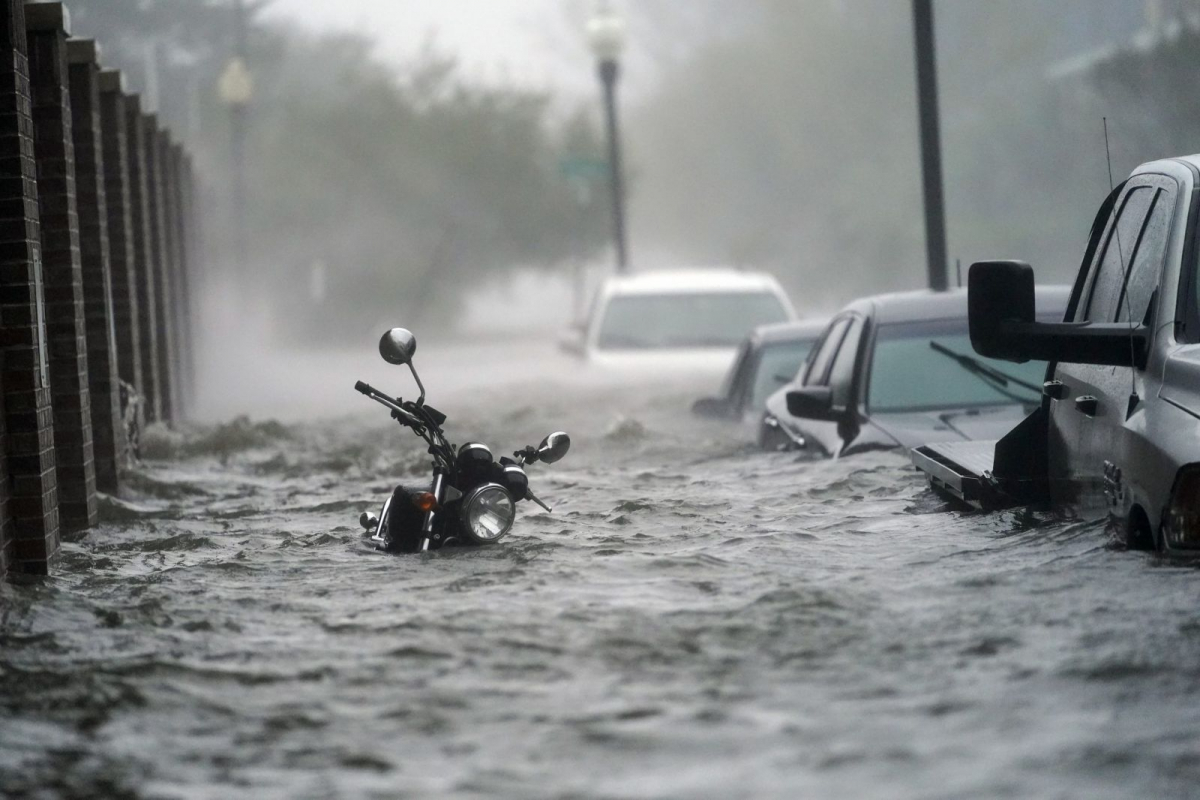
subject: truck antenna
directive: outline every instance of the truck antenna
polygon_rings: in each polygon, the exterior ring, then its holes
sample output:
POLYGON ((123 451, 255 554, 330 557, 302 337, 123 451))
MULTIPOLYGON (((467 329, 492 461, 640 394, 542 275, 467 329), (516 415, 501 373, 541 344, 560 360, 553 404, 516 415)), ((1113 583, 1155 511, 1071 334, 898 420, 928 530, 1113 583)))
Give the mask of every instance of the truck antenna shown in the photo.
MULTIPOLYGON (((1129 276, 1124 263, 1124 253, 1119 234, 1119 210, 1118 217, 1114 224, 1114 234, 1117 240, 1119 260, 1122 272, 1122 281, 1120 293, 1120 298, 1124 302, 1129 324, 1129 337, 1131 356, 1131 392, 1126 419, 1139 401, 1136 389, 1136 381, 1133 369, 1136 364, 1136 351, 1134 337, 1135 323, 1132 317, 1132 311, 1127 291, 1129 276)), ((1109 137, 1106 116, 1102 117, 1110 194, 1114 188, 1109 137)))

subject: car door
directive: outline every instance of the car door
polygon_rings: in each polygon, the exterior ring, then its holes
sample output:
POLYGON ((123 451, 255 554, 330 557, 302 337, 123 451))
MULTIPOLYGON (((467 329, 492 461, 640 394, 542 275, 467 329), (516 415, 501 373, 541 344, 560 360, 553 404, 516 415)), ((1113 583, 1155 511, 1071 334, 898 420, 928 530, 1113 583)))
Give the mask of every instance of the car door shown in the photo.
POLYGON ((866 321, 862 316, 855 314, 830 367, 828 381, 831 391, 832 409, 843 414, 842 420, 836 423, 838 436, 841 441, 839 456, 856 440, 861 427, 858 392, 859 382, 855 379, 861 372, 861 353, 866 321))
MULTIPOLYGON (((843 314, 834 318, 817 344, 807 362, 801 386, 806 387, 828 386, 829 372, 844 337, 852 321, 852 315, 843 314)), ((837 430, 837 424, 808 418, 795 418, 796 427, 809 443, 809 447, 818 449, 831 456, 838 453, 841 445, 837 430)))
MULTIPOLYGON (((1049 475, 1052 498, 1089 515, 1105 507, 1105 465, 1118 446, 1125 421, 1132 409, 1131 398, 1143 396, 1141 372, 1136 368, 1059 363, 1053 377, 1062 384, 1061 393, 1050 405, 1049 475)), ((1160 274, 1178 190, 1173 178, 1160 175, 1139 175, 1129 180, 1117 201, 1097 249, 1072 320, 1101 323, 1132 320, 1134 326, 1143 320, 1160 274)))
POLYGON ((836 330, 832 329, 828 350, 823 346, 814 360, 804 386, 828 386, 831 391, 831 409, 844 414, 841 421, 804 420, 805 435, 818 441, 822 449, 832 456, 837 457, 855 437, 859 429, 857 406, 854 394, 855 383, 854 378, 858 371, 859 354, 865 322, 861 314, 850 312, 838 317, 836 330))

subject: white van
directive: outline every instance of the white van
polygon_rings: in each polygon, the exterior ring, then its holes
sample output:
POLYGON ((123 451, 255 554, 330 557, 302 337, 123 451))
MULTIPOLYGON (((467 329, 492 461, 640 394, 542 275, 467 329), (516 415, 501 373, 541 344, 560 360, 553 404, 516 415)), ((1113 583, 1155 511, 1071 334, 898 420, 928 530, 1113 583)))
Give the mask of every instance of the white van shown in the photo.
POLYGON ((563 342, 564 349, 600 367, 724 373, 734 359, 738 345, 756 326, 795 320, 795 311, 779 283, 769 274, 720 268, 649 272, 608 278, 598 290, 589 319, 563 342))

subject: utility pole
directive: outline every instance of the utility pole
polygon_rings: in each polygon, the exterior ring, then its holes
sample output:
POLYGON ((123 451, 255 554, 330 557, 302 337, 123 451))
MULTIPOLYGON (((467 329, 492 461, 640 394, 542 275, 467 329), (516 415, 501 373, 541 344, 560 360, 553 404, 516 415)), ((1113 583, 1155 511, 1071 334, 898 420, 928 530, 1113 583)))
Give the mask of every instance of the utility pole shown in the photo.
POLYGON ((915 40, 915 54, 926 239, 928 278, 929 288, 939 292, 948 288, 943 178, 942 171, 933 10, 931 0, 913 0, 913 16, 915 40))

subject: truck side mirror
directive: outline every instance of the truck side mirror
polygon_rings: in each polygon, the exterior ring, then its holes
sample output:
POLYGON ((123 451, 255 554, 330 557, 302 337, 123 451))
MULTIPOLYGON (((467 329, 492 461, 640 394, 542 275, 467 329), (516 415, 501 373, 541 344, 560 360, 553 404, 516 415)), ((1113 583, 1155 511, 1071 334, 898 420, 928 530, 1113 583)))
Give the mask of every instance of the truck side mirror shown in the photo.
POLYGON ((1034 360, 1144 368, 1149 344, 1149 333, 1145 325, 1131 326, 1125 323, 1065 322, 1049 323, 1036 321, 1035 308, 1034 273, 1029 264, 1017 261, 988 261, 972 264, 968 277, 968 305, 970 338, 974 349, 982 356, 1018 362, 1034 360))
POLYGON ((796 389, 789 391, 786 396, 788 412, 794 417, 826 421, 840 421, 845 413, 834 409, 831 387, 825 386, 811 386, 796 389))
POLYGON ((1026 263, 1011 260, 973 263, 968 272, 968 309, 970 340, 976 352, 987 357, 1026 362, 1030 357, 1023 355, 1022 344, 1001 332, 1007 322, 1027 324, 1035 322, 1035 294, 1033 269, 1026 263))

